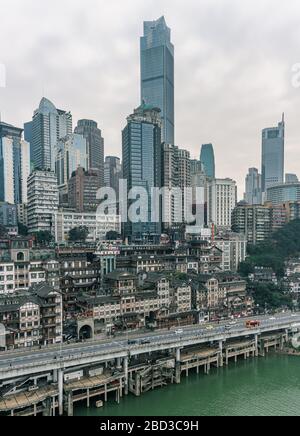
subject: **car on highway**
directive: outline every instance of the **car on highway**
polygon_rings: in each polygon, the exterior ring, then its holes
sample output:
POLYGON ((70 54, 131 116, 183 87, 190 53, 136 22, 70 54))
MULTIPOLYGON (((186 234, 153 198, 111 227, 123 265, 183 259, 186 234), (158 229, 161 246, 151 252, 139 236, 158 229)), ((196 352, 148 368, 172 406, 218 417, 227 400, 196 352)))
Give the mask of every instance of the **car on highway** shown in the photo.
POLYGON ((183 329, 179 329, 175 331, 175 335, 179 335, 183 334, 183 329))
POLYGON ((141 341, 141 345, 146 345, 151 344, 151 341, 146 339, 145 339, 141 341))
POLYGON ((210 331, 213 330, 214 330, 214 326, 210 326, 212 325, 208 326, 207 325, 206 330, 210 331))
POLYGON ((128 345, 137 345, 138 343, 138 341, 136 340, 128 340, 128 345))

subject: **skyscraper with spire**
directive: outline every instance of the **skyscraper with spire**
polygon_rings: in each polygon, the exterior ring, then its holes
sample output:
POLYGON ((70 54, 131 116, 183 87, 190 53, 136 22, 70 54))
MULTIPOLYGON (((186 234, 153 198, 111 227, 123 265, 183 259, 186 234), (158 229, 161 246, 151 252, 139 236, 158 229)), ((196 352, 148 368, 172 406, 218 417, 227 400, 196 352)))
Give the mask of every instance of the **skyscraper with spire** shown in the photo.
POLYGON ((263 130, 262 135, 262 191, 266 192, 267 188, 284 182, 284 163, 285 141, 285 119, 283 114, 281 123, 279 122, 278 127, 267 128, 263 130))
POLYGON ((147 104, 159 108, 161 112, 163 126, 162 135, 162 140, 167 143, 174 145, 174 47, 171 41, 171 29, 167 26, 164 16, 157 20, 144 22, 144 34, 141 38, 141 100, 147 104))

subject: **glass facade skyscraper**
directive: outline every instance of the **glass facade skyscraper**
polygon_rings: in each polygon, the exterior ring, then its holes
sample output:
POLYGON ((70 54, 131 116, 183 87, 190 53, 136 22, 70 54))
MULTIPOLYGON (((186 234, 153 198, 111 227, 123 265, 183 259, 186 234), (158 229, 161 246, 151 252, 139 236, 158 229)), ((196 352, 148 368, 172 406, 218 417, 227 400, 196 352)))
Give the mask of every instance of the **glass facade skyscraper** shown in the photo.
POLYGON ((147 190, 149 199, 148 210, 148 216, 146 221, 140 221, 136 223, 129 222, 124 225, 124 236, 128 238, 130 242, 137 241, 142 241, 150 238, 154 239, 161 234, 161 227, 160 223, 151 223, 151 188, 159 187, 161 183, 161 149, 162 145, 161 140, 161 124, 160 110, 152 106, 144 104, 136 109, 133 114, 128 117, 126 126, 122 133, 123 171, 123 178, 127 181, 128 191, 136 187, 143 187, 147 190))
POLYGON ((279 184, 282 184, 284 181, 284 161, 285 139, 285 126, 284 115, 281 122, 278 125, 278 127, 268 128, 263 130, 262 135, 262 189, 265 193, 269 187, 279 184))
POLYGON ((55 162, 57 145, 60 139, 72 134, 72 117, 71 113, 56 108, 52 102, 45 98, 42 98, 38 109, 34 113, 32 124, 31 142, 32 160, 35 168, 45 170, 50 169, 55 172, 55 162))
POLYGON ((104 186, 104 139, 102 136, 102 131, 98 127, 97 121, 83 119, 79 120, 74 133, 82 135, 86 140, 89 166, 85 169, 98 169, 99 171, 101 182, 101 186, 104 186))
POLYGON ((212 144, 204 144, 203 146, 202 144, 200 159, 201 163, 203 164, 205 173, 207 177, 214 179, 215 177, 215 158, 213 146, 212 144))
POLYGON ((30 173, 30 147, 29 143, 23 140, 22 137, 23 130, 3 122, 0 122, 0 201, 7 202, 13 204, 27 203, 27 179, 30 173))
POLYGON ((142 102, 161 109, 161 116, 163 124, 162 131, 162 140, 169 144, 174 144, 174 47, 171 41, 171 30, 167 27, 164 16, 155 21, 144 22, 144 34, 141 38, 141 96, 142 102))

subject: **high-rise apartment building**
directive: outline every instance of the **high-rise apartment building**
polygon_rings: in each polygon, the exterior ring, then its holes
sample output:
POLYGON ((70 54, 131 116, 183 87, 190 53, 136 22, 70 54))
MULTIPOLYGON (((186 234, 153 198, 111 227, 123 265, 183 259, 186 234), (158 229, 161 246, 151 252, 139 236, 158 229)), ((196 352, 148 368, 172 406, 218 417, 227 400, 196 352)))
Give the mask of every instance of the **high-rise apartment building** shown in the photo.
POLYGON ((22 134, 23 130, 0 121, 0 201, 7 202, 13 204, 27 203, 27 181, 30 171, 30 144, 22 139, 22 134))
POLYGON ((247 203, 251 205, 256 204, 262 204, 262 180, 261 176, 256 168, 250 168, 248 173, 246 177, 245 186, 246 187, 245 192, 244 199, 247 203))
POLYGON ((87 146, 88 162, 88 166, 85 170, 92 169, 98 169, 99 171, 101 186, 104 186, 104 138, 102 137, 102 133, 98 126, 97 122, 92 120, 82 119, 84 120, 79 120, 74 132, 81 135, 85 138, 87 146))
POLYGON ((234 210, 232 214, 232 230, 237 233, 242 233, 246 236, 248 243, 254 245, 262 242, 269 238, 272 230, 272 212, 271 208, 267 206, 255 205, 248 205, 243 202, 241 202, 234 210))
POLYGON ((91 169, 87 171, 80 167, 74 172, 69 180, 68 185, 68 196, 69 204, 70 208, 74 209, 78 212, 96 211, 99 202, 97 199, 97 192, 103 186, 101 185, 100 170, 98 169, 91 169))
POLYGON ((206 176, 212 179, 214 179, 216 175, 215 170, 215 160, 214 149, 212 144, 203 144, 201 150, 200 160, 204 167, 204 169, 206 176))
POLYGON ((285 127, 284 114, 282 120, 278 125, 278 127, 264 129, 262 133, 262 191, 265 192, 270 187, 284 182, 284 162, 285 140, 285 127))
POLYGON ((162 181, 161 186, 165 188, 166 192, 163 199, 162 206, 162 217, 164 230, 167 231, 179 232, 183 224, 186 224, 187 212, 192 210, 193 201, 191 189, 192 189, 191 176, 191 166, 190 153, 187 151, 176 146, 168 144, 163 144, 162 151, 162 181))
POLYGON ((127 119, 127 124, 122 133, 123 173, 123 178, 127 180, 128 192, 132 189, 138 187, 144 187, 148 195, 148 215, 139 221, 134 223, 129 220, 125 223, 124 230, 125 236, 132 241, 152 238, 156 238, 161 233, 160 222, 152 222, 151 215, 152 210, 151 197, 151 189, 155 187, 159 187, 161 182, 161 130, 162 124, 160 114, 160 109, 154 107, 150 105, 143 104, 133 112, 127 119))
POLYGON ((32 124, 32 141, 31 143, 32 159, 35 169, 55 171, 55 162, 57 145, 60 139, 72 134, 72 117, 71 113, 56 108, 52 102, 45 98, 42 98, 38 109, 34 113, 32 124))
POLYGON ((208 204, 207 209, 207 219, 209 225, 213 224, 219 228, 231 229, 231 218, 232 212, 236 206, 237 202, 237 187, 236 182, 231 179, 213 179, 208 182, 207 187, 207 200, 208 204))
POLYGON ((140 46, 141 52, 141 99, 147 104, 160 108, 163 125, 162 130, 162 140, 167 143, 174 144, 174 51, 174 47, 171 41, 171 31, 166 24, 164 17, 162 17, 157 20, 144 22, 144 34, 141 38, 141 42, 140 46))
POLYGON ((53 231, 53 213, 58 210, 59 200, 59 195, 58 190, 57 177, 55 173, 49 170, 48 171, 36 170, 28 177, 28 208, 27 212, 28 226, 30 233, 35 233, 41 231, 53 231))

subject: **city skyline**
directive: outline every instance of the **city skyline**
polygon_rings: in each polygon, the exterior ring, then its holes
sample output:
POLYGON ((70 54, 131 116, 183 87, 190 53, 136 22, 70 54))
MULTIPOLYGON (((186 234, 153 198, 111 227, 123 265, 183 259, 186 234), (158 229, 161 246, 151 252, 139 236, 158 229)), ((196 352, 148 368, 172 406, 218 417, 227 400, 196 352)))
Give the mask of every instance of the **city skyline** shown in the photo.
MULTIPOLYGON (((245 3, 248 14, 246 18, 237 2, 229 1, 225 6, 214 0, 212 7, 204 0, 199 7, 198 2, 190 1, 190 7, 187 11, 177 2, 164 1, 159 8, 152 0, 140 5, 133 1, 127 3, 125 16, 117 16, 119 2, 102 8, 94 1, 87 2, 94 6, 93 13, 76 1, 72 3, 72 19, 75 24, 82 24, 89 28, 84 38, 62 13, 65 31, 56 32, 60 19, 49 10, 46 27, 42 26, 37 18, 43 11, 36 8, 36 2, 28 1, 24 4, 16 0, 4 6, 8 21, 14 6, 18 4, 20 14, 14 15, 16 21, 20 15, 28 26, 33 18, 36 27, 20 41, 14 42, 14 49, 2 47, 0 63, 5 64, 7 72, 7 87, 0 89, 0 108, 3 120, 20 127, 31 117, 43 94, 58 106, 72 112, 74 121, 83 118, 91 118, 98 122, 103 132, 109 153, 121 156, 121 131, 127 115, 139 103, 139 39, 142 32, 143 22, 164 15, 171 30, 176 56, 175 70, 176 132, 175 144, 190 151, 192 157, 198 157, 201 144, 211 141, 214 145, 217 164, 217 177, 232 177, 237 180, 239 188, 239 199, 243 196, 245 175, 251 166, 260 168, 261 140, 261 129, 272 126, 282 112, 286 113, 287 130, 286 135, 286 172, 297 172, 298 145, 300 138, 300 130, 297 124, 297 103, 300 97, 300 91, 292 86, 292 66, 299 61, 297 50, 297 28, 292 29, 300 7, 293 1, 288 6, 269 9, 270 1, 261 2, 259 7, 245 3), (222 18, 226 14, 235 14, 230 26, 222 18), (252 26, 256 26, 256 35, 252 36, 252 26), (101 26, 106 20, 111 26, 101 26), (275 32, 272 22, 278 23, 275 32), (266 11, 270 20, 264 20, 266 11), (227 129, 216 127, 225 124, 227 129), (241 41, 237 41, 241 31, 241 41), (60 62, 60 54, 65 56, 60 62), (16 66, 22 64, 22 70, 16 66), (289 32, 284 32, 289 25, 289 32)), ((4 22, 4 31, 9 39, 10 31, 4 22)))

